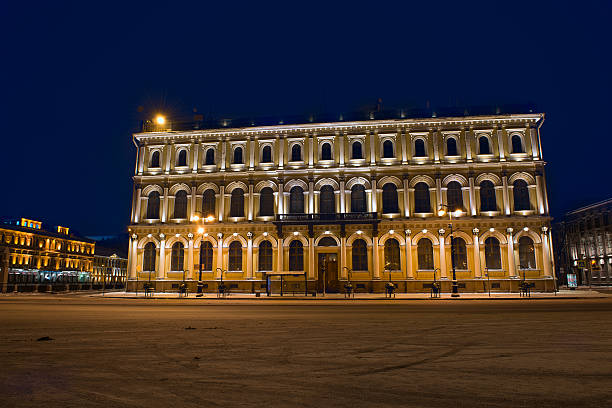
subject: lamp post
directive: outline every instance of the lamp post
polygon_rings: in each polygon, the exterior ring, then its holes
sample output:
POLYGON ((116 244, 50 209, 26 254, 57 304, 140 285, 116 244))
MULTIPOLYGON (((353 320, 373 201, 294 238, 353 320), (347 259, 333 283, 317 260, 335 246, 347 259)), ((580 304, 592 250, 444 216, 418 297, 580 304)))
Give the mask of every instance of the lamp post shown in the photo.
POLYGON ((450 222, 448 226, 450 230, 451 246, 451 261, 453 277, 452 278, 452 290, 451 297, 460 297, 458 290, 458 284, 456 276, 455 257, 455 249, 453 231, 452 216, 459 217, 462 213, 461 209, 457 209, 451 212, 449 206, 444 204, 441 204, 437 214, 441 217, 448 213, 450 222), (445 210, 444 207, 445 207, 450 211, 445 210))
MULTIPOLYGON (((202 241, 200 245, 199 258, 199 271, 196 297, 203 297, 203 293, 202 270, 203 255, 202 246, 202 241)), ((214 216, 210 215, 204 218, 198 212, 191 217, 191 221, 198 223, 201 221, 206 222, 211 222, 215 220, 214 216)), ((196 232, 203 237, 204 231, 203 226, 199 226, 196 232)))

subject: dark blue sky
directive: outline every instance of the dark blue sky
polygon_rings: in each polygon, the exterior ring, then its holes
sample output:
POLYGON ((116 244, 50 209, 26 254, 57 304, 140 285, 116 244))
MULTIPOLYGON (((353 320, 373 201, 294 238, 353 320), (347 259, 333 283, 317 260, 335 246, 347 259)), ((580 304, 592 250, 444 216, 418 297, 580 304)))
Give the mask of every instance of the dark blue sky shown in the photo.
POLYGON ((161 109, 170 116, 189 114, 194 107, 203 113, 221 117, 263 116, 355 111, 382 99, 385 107, 454 106, 533 104, 547 115, 542 134, 551 210, 556 217, 573 207, 612 196, 609 174, 612 146, 608 117, 611 110, 611 34, 612 8, 609 1, 553 2, 404 2, 336 3, 326 2, 233 3, 229 2, 163 5, 125 2, 117 7, 102 2, 95 7, 89 2, 55 2, 0 6, 2 105, 2 146, 0 155, 3 171, 0 215, 29 217, 70 226, 84 234, 112 234, 124 231, 129 219, 135 152, 130 136, 140 120, 161 109))

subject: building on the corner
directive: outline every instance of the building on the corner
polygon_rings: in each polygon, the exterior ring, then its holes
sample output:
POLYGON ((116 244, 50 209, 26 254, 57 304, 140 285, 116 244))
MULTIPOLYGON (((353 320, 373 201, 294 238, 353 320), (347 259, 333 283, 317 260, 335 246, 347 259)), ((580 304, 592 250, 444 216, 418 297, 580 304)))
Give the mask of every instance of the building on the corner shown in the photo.
POLYGON ((380 292, 391 278, 401 291, 416 292, 429 291, 434 279, 442 282, 444 290, 449 290, 452 273, 449 217, 437 215, 441 206, 462 210, 462 216, 452 220, 455 245, 455 268, 460 290, 473 292, 486 290, 517 291, 521 279, 527 279, 537 290, 552 291, 555 285, 551 243, 549 233, 550 222, 540 136, 544 114, 513 114, 504 115, 399 119, 189 130, 177 130, 167 123, 133 135, 138 150, 135 171, 129 247, 129 290, 153 280, 157 290, 175 290, 184 279, 193 291, 201 268, 206 290, 214 290, 221 277, 234 290, 249 291, 278 286, 283 273, 285 290, 302 291, 306 280, 309 290, 341 291, 348 277, 358 291, 380 292))
POLYGON ((557 275, 562 283, 567 284, 567 273, 576 275, 577 283, 581 285, 612 285, 612 199, 609 199, 568 212, 562 219, 553 225, 553 235, 555 243, 557 266, 557 275))
POLYGON ((51 230, 43 229, 42 222, 24 218, 3 221, 0 225, 0 255, 0 282, 3 292, 10 291, 26 291, 47 290, 53 288, 57 290, 74 289, 82 289, 90 284, 90 274, 93 269, 93 260, 95 248, 94 241, 71 233, 68 227, 58 226, 51 230))
POLYGON ((124 288, 127 280, 127 265, 128 261, 124 254, 118 254, 112 249, 103 247, 98 245, 94 256, 93 265, 93 269, 91 277, 92 285, 94 289, 102 287, 104 285, 108 288, 112 288, 117 289, 124 288))

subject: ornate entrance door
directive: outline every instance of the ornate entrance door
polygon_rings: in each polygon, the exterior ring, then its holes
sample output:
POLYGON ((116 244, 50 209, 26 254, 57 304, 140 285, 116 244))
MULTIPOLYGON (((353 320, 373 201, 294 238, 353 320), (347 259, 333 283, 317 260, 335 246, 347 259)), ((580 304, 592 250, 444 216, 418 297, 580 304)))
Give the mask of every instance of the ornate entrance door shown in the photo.
POLYGON ((318 292, 333 293, 339 293, 338 268, 338 255, 335 253, 318 253, 318 279, 317 290, 318 292))

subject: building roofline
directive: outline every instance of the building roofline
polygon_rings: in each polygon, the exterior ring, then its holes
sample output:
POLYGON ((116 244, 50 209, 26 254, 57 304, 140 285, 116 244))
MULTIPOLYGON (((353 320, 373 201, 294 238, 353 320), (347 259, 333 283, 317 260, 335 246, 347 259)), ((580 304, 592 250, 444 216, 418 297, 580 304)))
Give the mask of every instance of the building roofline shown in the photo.
POLYGON ((72 234, 68 235, 43 229, 36 229, 28 227, 24 227, 15 225, 7 224, 0 223, 0 229, 4 229, 46 236, 82 242, 87 243, 94 244, 97 242, 91 239, 72 234))
POLYGON ((148 132, 137 132, 132 135, 138 140, 149 138, 172 136, 184 136, 226 134, 253 134, 270 132, 278 133, 298 131, 318 130, 319 129, 334 130, 354 128, 368 128, 386 126, 431 126, 458 125, 467 123, 484 125, 518 121, 530 121, 536 123, 545 118, 544 113, 528 113, 524 114, 485 115, 475 116, 458 116, 423 118, 413 118, 335 122, 306 123, 296 124, 282 124, 270 126, 263 126, 243 127, 182 130, 172 130, 148 132))
POLYGON ((610 198, 605 200, 601 201, 570 211, 566 213, 566 215, 570 215, 589 210, 602 206, 609 204, 612 204, 612 198, 610 198))

